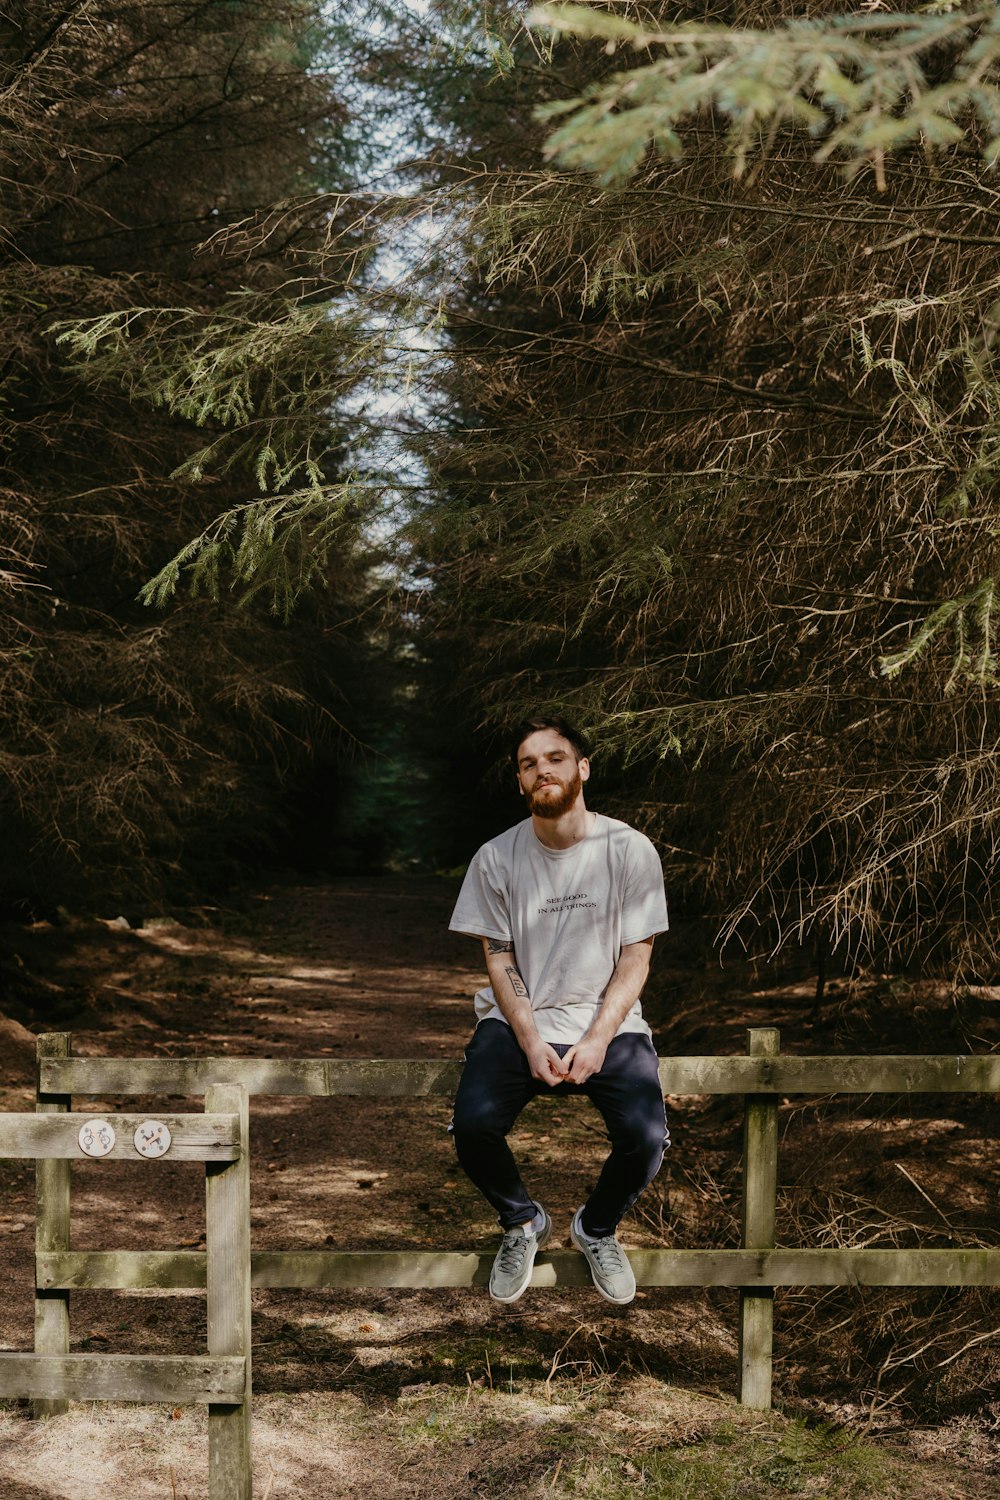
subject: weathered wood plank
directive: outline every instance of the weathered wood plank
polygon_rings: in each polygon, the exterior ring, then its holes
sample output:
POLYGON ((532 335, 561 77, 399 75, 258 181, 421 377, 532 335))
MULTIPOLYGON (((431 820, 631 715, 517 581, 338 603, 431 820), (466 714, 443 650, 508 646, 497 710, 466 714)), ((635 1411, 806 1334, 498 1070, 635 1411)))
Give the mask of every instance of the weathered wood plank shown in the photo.
MULTIPOLYGON (((225 1405, 209 1405, 209 1500, 250 1500, 252 1487, 251 1460, 251 1370, 250 1171, 249 1153, 245 1151, 240 1158, 227 1165, 209 1163, 206 1168, 206 1266, 208 1349, 215 1356, 242 1356, 244 1379, 240 1392, 225 1405)), ((249 1102, 245 1086, 233 1084, 210 1086, 205 1097, 207 1111, 231 1111, 236 1117, 238 1143, 249 1142, 249 1102)))
POLYGON ((0 1114, 0 1159, 34 1158, 40 1160, 84 1161, 92 1159, 83 1151, 78 1138, 81 1127, 106 1118, 114 1127, 116 1142, 108 1155, 96 1160, 131 1160, 146 1165, 155 1165, 157 1161, 233 1161, 241 1150, 235 1139, 234 1117, 224 1114, 156 1115, 171 1131, 171 1146, 163 1157, 149 1160, 137 1153, 133 1138, 136 1129, 149 1115, 109 1113, 105 1116, 86 1111, 55 1114, 0 1114))
MULTIPOLYGON (((1000 1248, 894 1249, 804 1249, 780 1247, 772 1250, 629 1249, 638 1284, 649 1287, 886 1286, 1000 1286, 1000 1248)), ((251 1279, 253 1287, 278 1289, 309 1288, 475 1287, 487 1285, 494 1252, 430 1252, 258 1251, 251 1254, 251 1279)), ((37 1260, 38 1285, 51 1288, 160 1288, 202 1290, 206 1284, 206 1260, 204 1252, 87 1252, 42 1253, 37 1260)), ((532 1285, 539 1287, 591 1286, 589 1271, 575 1250, 539 1254, 532 1285)))
POLYGON ((804 1249, 780 1247, 766 1250, 629 1250, 638 1283, 647 1286, 718 1286, 739 1287, 762 1286, 1000 1286, 1000 1248, 896 1249, 804 1249))
MULTIPOLYGON (((35 1253, 67 1251, 70 1245, 71 1168, 68 1160, 35 1159, 36 1200, 35 1253)), ((56 1356, 68 1354, 70 1339, 70 1302, 66 1292, 41 1289, 36 1285, 34 1304, 34 1345, 36 1354, 56 1356)), ((40 1035, 36 1044, 36 1111, 39 1116, 67 1115, 71 1108, 70 1094, 44 1091, 40 1074, 45 1060, 69 1058, 71 1049, 70 1033, 40 1035)), ((33 1404, 33 1415, 38 1419, 59 1415, 67 1410, 67 1400, 37 1398, 33 1404)))
POLYGON ((176 1289, 203 1290, 206 1286, 206 1252, 188 1251, 71 1251, 36 1254, 36 1282, 39 1287, 72 1290, 87 1288, 114 1289, 176 1289))
MULTIPOLYGON (((741 1232, 743 1249, 773 1248, 775 1239, 777 1182, 778 1098, 773 1095, 747 1098, 744 1119, 741 1232)), ((740 1295, 739 1322, 739 1402, 753 1409, 768 1410, 771 1405, 773 1328, 773 1292, 772 1288, 742 1288, 740 1295)), ((779 1055, 781 1037, 777 1029, 755 1028, 747 1032, 748 1054, 754 1058, 768 1058, 779 1055)))
POLYGON ((201 1403, 238 1400, 243 1387, 245 1361, 240 1357, 118 1355, 114 1354, 47 1355, 0 1353, 0 1398, 37 1398, 52 1402, 111 1400, 142 1402, 201 1403))
POLYGON ((661 1058, 660 1074, 665 1093, 749 1094, 932 1093, 1000 1092, 1000 1055, 947 1054, 927 1056, 773 1056, 661 1058))
MULTIPOLYGON (((44 1058, 40 1066, 44 1089, 55 1094, 202 1096, 211 1082, 243 1082, 252 1096, 343 1095, 363 1097, 450 1096, 454 1093, 461 1071, 460 1062, 435 1060, 172 1058, 128 1059, 102 1058, 44 1058)), ((929 1056, 841 1057, 661 1057, 660 1074, 665 1094, 690 1094, 975 1093, 1000 1093, 1000 1055, 946 1055, 929 1056)))
MULTIPOLYGON (((144 1059, 89 1058, 71 1060, 84 1066, 70 1075, 58 1075, 60 1084, 68 1077, 72 1093, 92 1095, 142 1094, 186 1096, 202 1096, 211 1082, 244 1084, 250 1094, 280 1096, 309 1095, 348 1095, 386 1097, 454 1094, 461 1072, 461 1064, 451 1060, 285 1059, 183 1059, 161 1058, 144 1059)), ((57 1075, 45 1072, 50 1083, 57 1075)))

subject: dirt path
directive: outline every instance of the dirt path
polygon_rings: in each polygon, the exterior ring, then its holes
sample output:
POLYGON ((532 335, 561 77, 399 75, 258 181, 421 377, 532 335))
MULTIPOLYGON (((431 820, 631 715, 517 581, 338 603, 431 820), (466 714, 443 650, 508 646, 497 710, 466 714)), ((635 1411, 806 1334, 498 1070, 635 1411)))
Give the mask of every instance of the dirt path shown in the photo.
MULTIPOLYGON (((380 1487, 386 1500, 584 1494, 612 1491, 595 1455, 616 1446, 626 1455, 639 1430, 710 1433, 726 1422, 747 1423, 728 1398, 735 1372, 735 1296, 642 1291, 631 1309, 611 1309, 591 1292, 530 1294, 512 1309, 495 1308, 483 1293, 254 1293, 257 1493, 273 1500, 346 1500, 380 1487)), ((445 931, 454 889, 442 882, 386 879, 319 886, 284 885, 253 898, 238 918, 214 913, 215 926, 148 924, 134 931, 99 924, 24 932, 20 958, 50 991, 51 1029, 72 1028, 75 1052, 122 1055, 459 1056, 472 1024, 471 996, 481 977, 475 945, 445 931)), ((252 1105, 253 1235, 256 1248, 493 1247, 497 1237, 488 1212, 454 1164, 446 1100, 258 1099, 252 1105)), ((120 1407, 76 1408, 70 1417, 39 1426, 12 1405, 0 1410, 0 1500, 87 1500, 127 1494, 131 1500, 200 1500, 205 1493, 204 1412, 120 1407)), ((164 1163, 145 1181, 129 1163, 75 1167, 73 1248, 173 1248, 203 1244, 204 1211, 198 1170, 164 1163)), ((518 1126, 518 1151, 552 1214, 558 1246, 603 1157, 603 1136, 585 1102, 537 1101, 518 1126)), ((74 1293, 73 1349, 200 1353, 205 1339, 203 1299, 185 1295, 74 1293)), ((0 1348, 31 1346, 32 1181, 29 1168, 0 1163, 0 1348)), ((30 1038, 9 1025, 0 1037, 4 1109, 30 1107, 30 1038)), ((664 1243, 668 1188, 659 1187, 627 1225, 627 1243, 664 1243)), ((917 1470, 937 1486, 906 1494, 960 1495, 937 1465, 917 1470)), ((727 1017, 724 1041, 735 1039, 748 1018, 746 1000, 727 1017)), ((1000 1496, 1000 1490, 978 1465, 977 1493, 1000 1496)), ((668 962, 660 967, 661 994, 678 981, 668 962)), ((868 1495, 841 1474, 837 1493, 868 1495)), ((789 1023, 801 1009, 801 994, 786 996, 789 1023)), ((675 1180, 674 1198, 707 1189, 675 1180)), ((787 1493, 769 1481, 754 1494, 787 1493)), ((776 1019, 773 993, 761 1015, 776 1019)))

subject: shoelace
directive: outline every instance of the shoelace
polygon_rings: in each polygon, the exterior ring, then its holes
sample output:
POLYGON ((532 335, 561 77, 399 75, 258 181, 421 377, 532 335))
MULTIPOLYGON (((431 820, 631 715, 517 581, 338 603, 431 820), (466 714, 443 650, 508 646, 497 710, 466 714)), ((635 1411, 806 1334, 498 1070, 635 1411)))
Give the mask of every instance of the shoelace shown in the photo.
POLYGON ((621 1272, 625 1269, 622 1249, 614 1236, 608 1236, 595 1241, 591 1241, 590 1246, 592 1253, 597 1260, 603 1272, 612 1274, 621 1272))
POLYGON ((522 1266, 529 1243, 529 1240, 520 1229, 504 1234, 498 1258, 500 1270, 505 1274, 515 1274, 522 1266))

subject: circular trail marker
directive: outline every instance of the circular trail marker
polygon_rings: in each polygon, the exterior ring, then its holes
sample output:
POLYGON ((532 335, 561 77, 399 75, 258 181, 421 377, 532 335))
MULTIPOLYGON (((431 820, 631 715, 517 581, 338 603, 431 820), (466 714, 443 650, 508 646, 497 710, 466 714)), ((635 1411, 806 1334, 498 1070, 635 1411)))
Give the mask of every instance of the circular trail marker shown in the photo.
POLYGON ((154 1120, 143 1121, 136 1129, 133 1138, 136 1151, 145 1158, 152 1159, 161 1157, 167 1153, 171 1144, 171 1134, 169 1128, 165 1123, 154 1120))
POLYGON ((106 1156, 113 1150, 116 1140, 115 1130, 109 1121, 98 1119, 81 1126, 78 1135, 78 1142, 82 1151, 89 1157, 99 1158, 106 1156))

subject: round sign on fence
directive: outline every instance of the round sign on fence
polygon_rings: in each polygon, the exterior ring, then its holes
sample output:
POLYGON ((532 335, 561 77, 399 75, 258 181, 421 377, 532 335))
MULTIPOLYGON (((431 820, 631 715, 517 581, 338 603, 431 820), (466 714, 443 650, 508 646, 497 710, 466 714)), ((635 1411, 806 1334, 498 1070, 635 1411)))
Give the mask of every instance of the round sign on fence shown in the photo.
POLYGON ((166 1154, 171 1144, 171 1134, 169 1128, 165 1123, 154 1120, 148 1120, 141 1123, 136 1129, 133 1137, 135 1148, 140 1155, 146 1158, 158 1158, 166 1154))
POLYGON ((113 1150, 116 1139, 115 1131, 111 1123, 105 1120, 98 1119, 81 1126, 78 1135, 78 1142, 83 1152, 90 1157, 104 1157, 113 1150))

